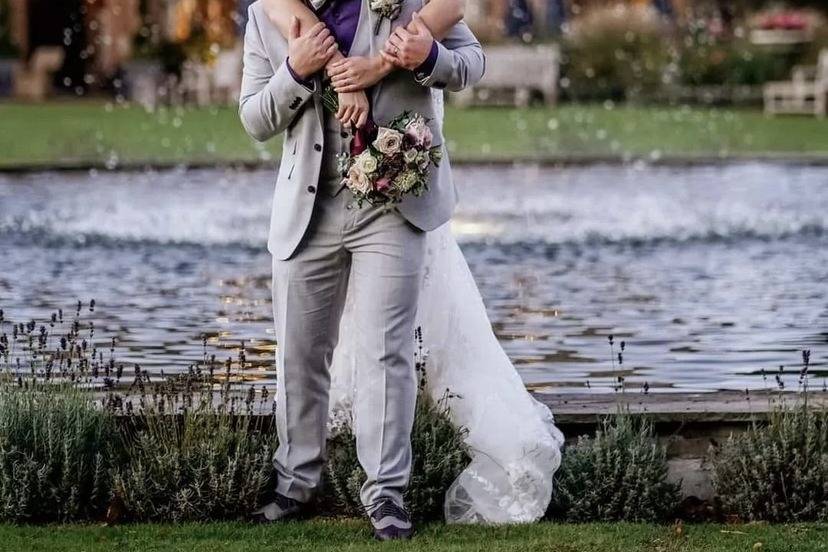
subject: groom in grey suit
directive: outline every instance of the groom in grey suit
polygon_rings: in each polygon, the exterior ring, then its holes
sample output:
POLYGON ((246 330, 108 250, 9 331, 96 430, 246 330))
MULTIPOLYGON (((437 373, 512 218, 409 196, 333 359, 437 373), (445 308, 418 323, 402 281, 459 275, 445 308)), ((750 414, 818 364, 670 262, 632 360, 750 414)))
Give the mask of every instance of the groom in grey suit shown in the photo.
MULTIPOLYGON (((276 413, 279 446, 274 459, 277 481, 275 500, 253 514, 261 522, 301 516, 320 485, 325 456, 330 384, 329 370, 346 294, 353 297, 357 322, 356 392, 353 413, 358 457, 367 477, 360 496, 379 539, 408 538, 413 531, 402 497, 409 480, 412 456, 410 439, 416 398, 413 332, 424 258, 425 233, 449 221, 457 198, 444 146, 444 161, 432 171, 429 190, 419 198, 409 197, 394 208, 352 205, 351 192, 342 186, 336 156, 348 151, 352 135, 321 105, 322 64, 314 61, 331 43, 324 38, 330 33, 347 56, 377 56, 395 26, 407 24, 423 0, 401 0, 401 14, 392 22, 371 11, 368 0, 327 0, 334 3, 339 19, 329 22, 327 32, 307 28, 300 40, 285 40, 268 19, 260 2, 251 5, 246 31, 240 113, 244 128, 255 140, 264 141, 284 132, 284 147, 274 193, 268 246, 273 258, 273 307, 278 347, 276 413)), ((407 109, 429 118, 435 144, 443 144, 442 121, 434 119, 436 107, 431 87, 458 90, 475 83, 482 77, 485 60, 479 43, 465 24, 459 23, 441 43, 434 42, 426 62, 415 71, 396 70, 368 91, 372 118, 380 127, 407 109)))

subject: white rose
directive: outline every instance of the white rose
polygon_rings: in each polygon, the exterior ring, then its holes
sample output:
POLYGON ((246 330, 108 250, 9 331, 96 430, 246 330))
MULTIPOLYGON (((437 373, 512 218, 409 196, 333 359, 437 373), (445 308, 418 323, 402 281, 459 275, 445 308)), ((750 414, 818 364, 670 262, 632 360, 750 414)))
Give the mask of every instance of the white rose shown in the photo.
POLYGON ((346 182, 349 189, 355 192, 365 194, 371 191, 372 185, 369 177, 356 166, 352 166, 349 170, 346 182))
POLYGON ((369 150, 367 150, 355 158, 354 162, 356 167, 364 174, 369 175, 376 171, 378 164, 377 159, 371 154, 369 150))
POLYGON ((417 150, 413 149, 409 149, 404 152, 403 156, 404 160, 407 164, 412 164, 416 162, 418 158, 419 154, 417 150))
POLYGON ((380 127, 377 137, 373 144, 374 147, 382 153, 386 155, 393 155, 399 152, 402 142, 403 134, 390 128, 380 127))

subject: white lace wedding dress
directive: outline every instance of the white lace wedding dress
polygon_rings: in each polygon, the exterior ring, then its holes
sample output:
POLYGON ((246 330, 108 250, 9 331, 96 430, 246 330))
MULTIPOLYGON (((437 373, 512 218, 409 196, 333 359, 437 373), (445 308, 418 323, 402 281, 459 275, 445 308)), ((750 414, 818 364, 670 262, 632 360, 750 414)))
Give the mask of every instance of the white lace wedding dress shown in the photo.
MULTIPOLYGON (((451 486, 445 497, 445 516, 448 523, 519 523, 536 521, 544 514, 551 497, 554 474, 560 463, 563 436, 555 426, 552 413, 528 394, 520 377, 494 335, 482 298, 462 253, 451 231, 449 223, 427 234, 426 264, 418 310, 418 324, 422 329, 428 357, 426 364, 428 390, 435 400, 442 398, 446 390, 457 396, 449 401, 453 423, 468 429, 466 442, 470 448, 472 461, 451 486)), ((354 366, 351 333, 353 308, 347 303, 341 325, 339 346, 335 352, 332 371, 331 417, 338 420, 350 407, 353 394, 354 366)), ((440 107, 440 125, 442 120, 442 93, 435 90, 435 100, 440 107)))

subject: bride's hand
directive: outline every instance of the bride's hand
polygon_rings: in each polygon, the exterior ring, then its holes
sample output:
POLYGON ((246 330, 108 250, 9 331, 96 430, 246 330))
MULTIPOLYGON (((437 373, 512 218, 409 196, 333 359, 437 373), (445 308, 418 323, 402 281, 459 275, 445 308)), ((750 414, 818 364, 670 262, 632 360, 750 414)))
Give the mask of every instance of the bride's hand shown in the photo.
POLYGON ((366 57, 356 56, 343 59, 337 62, 328 65, 327 70, 328 74, 331 78, 335 91, 339 93, 346 92, 354 92, 369 88, 381 80, 391 69, 390 63, 379 56, 373 57, 366 57))
POLYGON ((382 58, 387 62, 395 66, 413 71, 428 59, 434 42, 434 38, 431 32, 418 13, 416 11, 412 16, 412 21, 408 27, 402 26, 397 27, 387 40, 381 54, 382 58))
POLYGON ((340 92, 338 95, 339 105, 339 109, 336 115, 337 118, 343 126, 348 127, 355 125, 358 129, 366 124, 369 114, 369 104, 367 96, 363 90, 355 92, 340 92))

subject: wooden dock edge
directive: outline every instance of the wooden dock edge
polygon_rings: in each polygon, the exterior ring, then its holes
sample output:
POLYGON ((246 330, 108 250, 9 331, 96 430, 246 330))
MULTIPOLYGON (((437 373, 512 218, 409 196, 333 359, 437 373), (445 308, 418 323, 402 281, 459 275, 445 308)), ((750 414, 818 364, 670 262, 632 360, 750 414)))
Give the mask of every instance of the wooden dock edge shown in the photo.
POLYGON ((534 391, 533 396, 552 410, 557 424, 569 442, 574 442, 579 436, 593 434, 602 416, 622 411, 644 416, 653 422, 655 430, 661 442, 666 445, 668 460, 668 479, 680 484, 683 497, 688 500, 712 503, 713 497, 711 455, 714 448, 734 434, 747 430, 752 423, 765 421, 771 412, 782 407, 795 407, 805 400, 817 407, 828 408, 828 392, 816 391, 807 394, 788 392, 784 393, 767 391, 759 392, 668 393, 644 394, 640 392, 575 394, 534 391))

